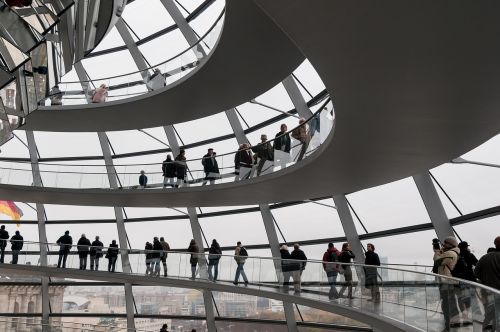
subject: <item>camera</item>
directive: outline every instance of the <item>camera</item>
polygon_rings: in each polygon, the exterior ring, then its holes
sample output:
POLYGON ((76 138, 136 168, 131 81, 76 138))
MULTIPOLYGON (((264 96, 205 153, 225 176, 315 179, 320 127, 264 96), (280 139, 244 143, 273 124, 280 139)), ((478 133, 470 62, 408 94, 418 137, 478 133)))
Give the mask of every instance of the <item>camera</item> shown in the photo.
POLYGON ((440 245, 440 240, 438 238, 435 238, 433 239, 432 240, 433 249, 435 250, 440 250, 441 244, 440 245))

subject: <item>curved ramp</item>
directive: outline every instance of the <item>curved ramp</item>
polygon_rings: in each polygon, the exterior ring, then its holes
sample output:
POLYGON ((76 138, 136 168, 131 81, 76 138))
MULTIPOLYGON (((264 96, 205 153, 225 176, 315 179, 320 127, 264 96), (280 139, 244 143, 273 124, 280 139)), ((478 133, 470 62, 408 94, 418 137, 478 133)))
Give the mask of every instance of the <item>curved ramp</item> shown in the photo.
POLYGON ((27 118, 26 130, 41 131, 87 132, 125 130, 161 126, 187 121, 217 113, 239 105, 267 91, 286 77, 304 60, 303 56, 274 23, 250 0, 228 0, 226 4, 225 22, 221 36, 217 46, 205 64, 172 85, 143 95, 127 99, 99 104, 51 107, 41 107, 27 118))
POLYGON ((369 325, 382 331, 406 331, 415 332, 421 330, 384 316, 380 315, 356 308, 334 302, 325 301, 305 296, 297 296, 281 292, 277 289, 270 286, 257 285, 259 286, 240 287, 236 286, 229 282, 215 282, 208 281, 166 277, 157 278, 149 276, 138 275, 123 273, 112 273, 100 271, 94 271, 70 269, 60 269, 52 267, 13 265, 2 265, 2 273, 20 275, 41 276, 63 278, 72 278, 82 280, 129 283, 141 286, 165 286, 186 288, 193 289, 235 293, 268 298, 294 303, 330 312, 351 318, 369 325))

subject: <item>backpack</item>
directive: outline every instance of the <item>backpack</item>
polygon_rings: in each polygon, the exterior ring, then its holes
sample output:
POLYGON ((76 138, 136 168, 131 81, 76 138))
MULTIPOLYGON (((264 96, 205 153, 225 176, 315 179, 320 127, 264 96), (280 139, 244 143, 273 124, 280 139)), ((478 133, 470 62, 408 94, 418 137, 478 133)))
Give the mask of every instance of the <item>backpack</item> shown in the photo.
POLYGON ((461 255, 456 255, 458 256, 456 265, 455 266, 451 272, 452 276, 456 278, 466 279, 467 275, 467 264, 463 256, 461 255))
POLYGON ((239 256, 243 256, 248 257, 248 254, 245 248, 246 247, 241 247, 239 252, 239 256))

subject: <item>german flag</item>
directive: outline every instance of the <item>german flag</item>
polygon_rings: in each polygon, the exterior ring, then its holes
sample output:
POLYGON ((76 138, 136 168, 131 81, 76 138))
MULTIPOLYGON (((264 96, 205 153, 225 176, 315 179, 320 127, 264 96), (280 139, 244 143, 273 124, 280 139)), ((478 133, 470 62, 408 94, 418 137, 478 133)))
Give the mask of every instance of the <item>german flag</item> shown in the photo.
POLYGON ((19 221, 23 215, 23 213, 21 209, 13 202, 12 201, 8 201, 0 200, 0 214, 3 214, 8 216, 13 220, 19 221))

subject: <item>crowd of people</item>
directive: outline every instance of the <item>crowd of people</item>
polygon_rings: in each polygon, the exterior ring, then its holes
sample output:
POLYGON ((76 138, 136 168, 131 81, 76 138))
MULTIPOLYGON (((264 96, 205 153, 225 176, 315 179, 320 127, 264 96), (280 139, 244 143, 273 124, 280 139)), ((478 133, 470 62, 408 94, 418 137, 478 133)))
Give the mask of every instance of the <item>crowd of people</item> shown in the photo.
MULTIPOLYGON (((253 146, 247 143, 241 144, 236 152, 234 156, 234 168, 235 180, 246 179, 253 176, 254 170, 257 177, 266 172, 275 165, 285 169, 287 163, 291 162, 291 139, 286 124, 281 124, 280 130, 276 135, 273 144, 267 139, 267 135, 262 133, 260 142, 253 146)), ((170 187, 181 187, 187 183, 187 166, 186 151, 182 148, 178 155, 173 159, 171 154, 167 154, 166 159, 162 162, 163 188, 170 187)), ((201 159, 201 165, 205 174, 201 185, 214 184, 216 179, 221 178, 220 170, 217 159, 217 155, 213 148, 209 148, 207 152, 201 159)), ((309 127, 304 118, 300 118, 298 127, 291 132, 291 136, 299 142, 300 148, 296 159, 301 160, 308 148, 312 135, 309 130, 309 127)), ((138 181, 140 189, 148 187, 148 178, 145 171, 141 169, 138 181)))

